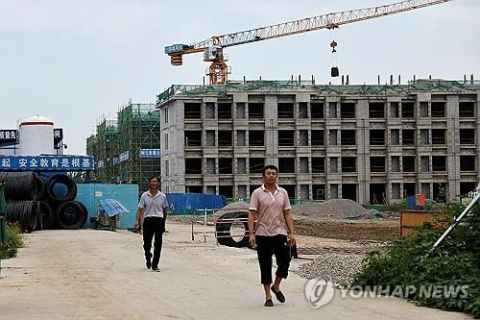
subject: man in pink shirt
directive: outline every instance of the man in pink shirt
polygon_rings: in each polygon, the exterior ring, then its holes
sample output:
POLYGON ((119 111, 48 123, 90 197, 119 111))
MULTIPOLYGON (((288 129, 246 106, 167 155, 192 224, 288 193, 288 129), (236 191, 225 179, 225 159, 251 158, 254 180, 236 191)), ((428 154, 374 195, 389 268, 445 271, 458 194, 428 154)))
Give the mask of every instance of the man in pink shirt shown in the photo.
POLYGON ((292 215, 290 211, 291 207, 287 191, 276 184, 278 176, 278 170, 276 166, 272 165, 267 165, 262 169, 263 185, 253 191, 250 202, 248 223, 249 229, 249 242, 252 247, 256 246, 260 269, 261 278, 261 282, 264 288, 266 299, 265 306, 273 306, 271 291, 275 294, 277 300, 284 304, 285 298, 283 294, 280 290, 280 284, 282 280, 287 278, 290 261, 290 246, 295 244, 292 215), (275 254, 277 266, 276 276, 275 281, 272 286, 272 252, 275 254))

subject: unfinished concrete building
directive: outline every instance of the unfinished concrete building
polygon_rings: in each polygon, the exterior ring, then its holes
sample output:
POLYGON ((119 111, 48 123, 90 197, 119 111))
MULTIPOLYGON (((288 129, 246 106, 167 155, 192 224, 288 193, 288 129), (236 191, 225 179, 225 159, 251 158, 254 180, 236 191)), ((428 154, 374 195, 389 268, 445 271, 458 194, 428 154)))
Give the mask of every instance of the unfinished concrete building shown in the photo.
POLYGON ((164 192, 199 192, 224 195, 228 198, 249 198, 250 193, 262 183, 261 169, 266 163, 279 166, 280 175, 279 184, 287 190, 291 198, 308 200, 351 199, 362 204, 393 203, 416 193, 424 193, 427 198, 439 200, 450 199, 473 190, 479 180, 480 138, 480 115, 479 110, 480 84, 472 81, 419 80, 405 85, 319 85, 296 81, 264 81, 231 83, 220 86, 173 86, 158 96, 156 108, 160 108, 162 149, 162 187, 164 192))

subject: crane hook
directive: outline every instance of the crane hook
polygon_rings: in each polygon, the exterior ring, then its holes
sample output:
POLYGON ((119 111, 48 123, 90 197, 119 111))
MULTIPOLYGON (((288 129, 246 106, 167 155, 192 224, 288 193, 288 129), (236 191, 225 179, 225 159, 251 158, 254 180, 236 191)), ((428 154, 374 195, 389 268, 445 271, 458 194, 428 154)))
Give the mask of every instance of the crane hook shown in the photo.
POLYGON ((332 53, 333 53, 337 52, 335 48, 337 47, 337 42, 333 40, 330 45, 331 48, 332 46, 332 53))

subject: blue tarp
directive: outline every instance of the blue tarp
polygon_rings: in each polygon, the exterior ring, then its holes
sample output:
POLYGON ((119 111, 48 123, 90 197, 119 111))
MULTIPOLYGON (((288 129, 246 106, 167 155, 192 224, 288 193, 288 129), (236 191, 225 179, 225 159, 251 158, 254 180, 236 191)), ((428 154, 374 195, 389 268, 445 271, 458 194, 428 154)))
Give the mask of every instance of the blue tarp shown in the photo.
POLYGON ((109 217, 112 217, 116 215, 130 212, 123 204, 118 201, 114 199, 98 199, 99 203, 105 212, 109 217))
POLYGON ((212 195, 192 193, 170 193, 166 195, 169 206, 169 211, 172 211, 173 213, 187 210, 218 209, 222 208, 225 204, 225 197, 218 195, 212 195))

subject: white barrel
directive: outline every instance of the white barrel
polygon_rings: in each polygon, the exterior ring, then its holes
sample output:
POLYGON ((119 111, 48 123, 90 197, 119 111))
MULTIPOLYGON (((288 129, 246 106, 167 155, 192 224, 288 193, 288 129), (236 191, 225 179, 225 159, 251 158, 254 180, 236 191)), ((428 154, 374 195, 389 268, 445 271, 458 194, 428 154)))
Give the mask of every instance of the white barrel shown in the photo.
POLYGON ((19 123, 20 135, 20 145, 21 155, 26 156, 36 156, 44 154, 53 155, 54 153, 54 124, 53 120, 40 116, 33 116, 25 119, 21 119, 19 123))

